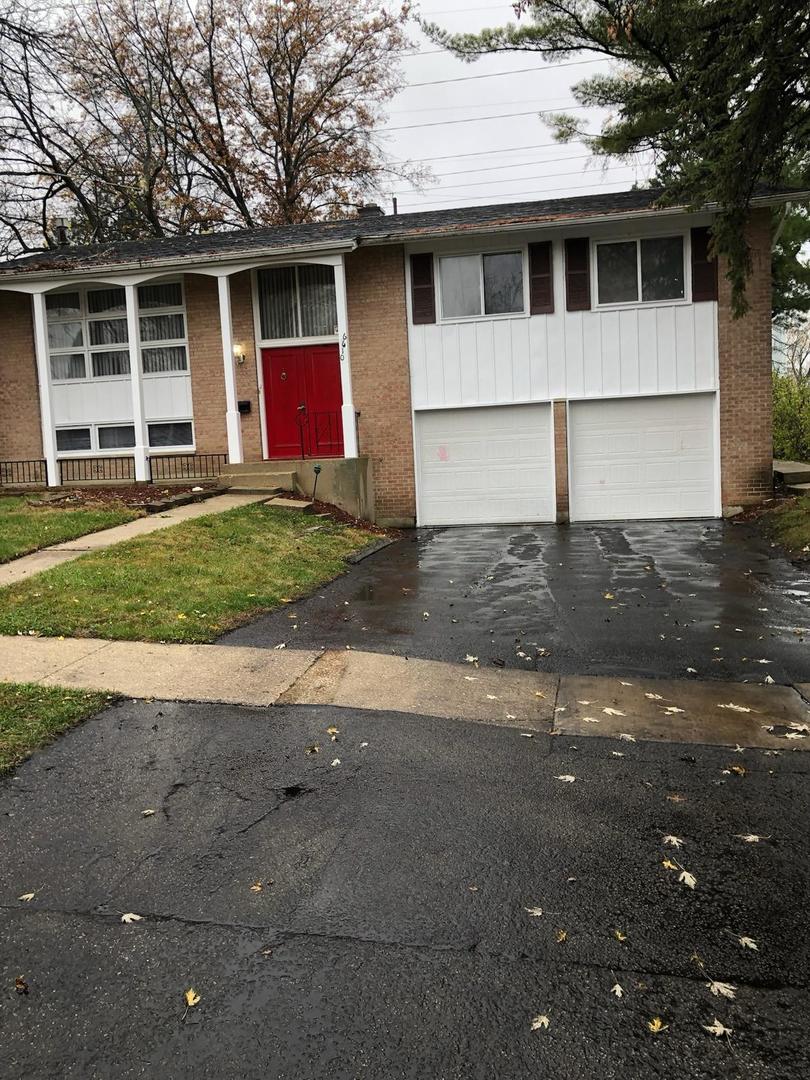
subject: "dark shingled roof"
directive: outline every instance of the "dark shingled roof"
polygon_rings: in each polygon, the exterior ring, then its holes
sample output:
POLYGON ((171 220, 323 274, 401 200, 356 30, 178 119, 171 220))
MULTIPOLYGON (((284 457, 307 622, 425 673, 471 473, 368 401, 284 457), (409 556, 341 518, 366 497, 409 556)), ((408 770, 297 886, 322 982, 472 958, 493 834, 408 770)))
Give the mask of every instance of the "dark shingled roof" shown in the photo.
POLYGON ((643 189, 546 200, 427 211, 388 216, 369 213, 350 219, 162 238, 149 238, 133 241, 118 241, 88 246, 71 246, 39 252, 0 264, 0 276, 9 276, 17 273, 70 271, 120 265, 143 265, 186 258, 200 262, 208 256, 223 258, 301 246, 317 247, 334 242, 401 242, 444 233, 454 234, 481 229, 533 224, 650 211, 661 193, 659 189, 643 189))

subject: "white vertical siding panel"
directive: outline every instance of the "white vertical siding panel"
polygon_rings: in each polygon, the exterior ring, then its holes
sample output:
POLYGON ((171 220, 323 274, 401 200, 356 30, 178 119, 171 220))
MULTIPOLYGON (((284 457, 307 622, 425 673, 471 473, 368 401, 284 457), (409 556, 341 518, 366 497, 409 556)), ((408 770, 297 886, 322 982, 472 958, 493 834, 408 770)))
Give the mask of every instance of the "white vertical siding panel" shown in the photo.
POLYGON ((621 353, 620 312, 614 311, 604 314, 601 318, 602 386, 601 391, 604 396, 618 396, 621 392, 621 353))
POLYGON ((582 397, 584 392, 583 347, 583 319, 581 313, 567 313, 563 316, 564 322, 565 358, 565 371, 568 396, 582 397))
POLYGON ((147 419, 179 419, 192 417, 191 388, 190 376, 185 375, 170 375, 150 376, 146 375, 143 380, 144 408, 147 419))
POLYGON ((438 324, 425 326, 425 378, 427 399, 431 403, 444 404, 444 360, 442 334, 442 327, 438 324))
POLYGON ((474 324, 466 323, 457 325, 460 371, 460 391, 462 404, 475 404, 481 400, 479 388, 475 328, 474 324))
POLYGON ((682 307, 672 308, 675 318, 676 376, 676 386, 679 391, 692 390, 696 388, 695 369, 695 328, 694 307, 682 307))
POLYGON ((542 399, 549 396, 549 364, 547 331, 549 324, 549 316, 536 316, 527 321, 528 332, 529 364, 530 385, 529 396, 535 399, 542 399))
POLYGON ((495 369, 495 362, 492 321, 483 321, 475 323, 476 356, 478 369, 479 399, 484 402, 492 402, 496 399, 497 383, 495 369))
POLYGON ((515 401, 513 374, 513 365, 516 361, 512 347, 512 337, 510 327, 514 320, 499 319, 492 321, 491 326, 494 377, 495 381, 495 400, 502 402, 515 401))
POLYGON ((457 327, 448 324, 441 327, 441 344, 443 376, 443 403, 449 405, 459 404, 461 400, 461 377, 459 347, 459 336, 457 327))
POLYGON ((583 343, 583 391, 586 396, 601 396, 603 392, 603 374, 602 370, 603 353, 602 329, 606 319, 605 315, 588 311, 582 315, 583 343))
POLYGON ((691 306, 694 322, 695 378, 696 389, 715 389, 718 383, 717 303, 711 302, 703 302, 691 306))
POLYGON ((639 308, 637 313, 638 317, 639 392, 644 393, 658 393, 657 317, 655 309, 645 309, 639 308))
POLYGON ((531 380, 530 319, 512 320, 506 325, 510 326, 513 391, 515 400, 522 401, 528 400, 532 397, 531 380))
POLYGON ((566 347, 565 316, 561 312, 556 314, 542 317, 546 320, 546 351, 548 388, 550 398, 561 398, 566 396, 567 378, 566 347))
POLYGON ((132 398, 129 379, 94 380, 78 383, 55 384, 52 388, 52 405, 55 424, 60 425, 132 421, 132 398))
POLYGON ((638 313, 636 308, 619 312, 619 350, 620 382, 619 393, 624 394, 637 394, 640 390, 638 313))
POLYGON ((409 326, 408 342, 409 352, 412 403, 417 408, 426 401, 424 374, 424 357, 425 351, 423 327, 409 326))
POLYGON ((660 307, 655 309, 657 352, 658 378, 658 392, 673 392, 677 387, 676 330, 675 311, 674 307, 660 307))

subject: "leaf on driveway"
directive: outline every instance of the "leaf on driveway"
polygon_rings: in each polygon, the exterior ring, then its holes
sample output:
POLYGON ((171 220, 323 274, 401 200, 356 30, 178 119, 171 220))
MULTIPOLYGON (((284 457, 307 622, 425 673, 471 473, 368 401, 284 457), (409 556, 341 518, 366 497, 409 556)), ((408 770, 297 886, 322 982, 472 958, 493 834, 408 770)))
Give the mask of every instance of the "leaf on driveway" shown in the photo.
POLYGON ((544 1014, 540 1014, 532 1019, 531 1024, 531 1031, 536 1031, 542 1029, 547 1029, 549 1026, 549 1017, 544 1014))
POLYGON ((618 738, 621 740, 631 742, 636 742, 636 737, 629 733, 618 733, 618 738))
POLYGON ((423 620, 427 620, 430 616, 430 613, 427 611, 423 611, 422 616, 423 620))
POLYGON ((564 774, 553 777, 556 779, 563 782, 567 783, 571 783, 575 782, 576 778, 574 775, 564 774))
POLYGON ((621 999, 624 993, 623 989, 620 984, 616 982, 610 991, 616 998, 621 999))
POLYGON ((597 724, 601 722, 598 718, 588 717, 584 717, 583 720, 584 722, 593 724, 597 724))
POLYGON ((717 708, 725 709, 742 713, 751 713, 752 709, 745 706, 738 705, 732 702, 724 704, 718 704, 717 708))
POLYGON ((669 834, 663 836, 663 843, 677 849, 682 847, 684 845, 684 841, 679 837, 669 834))
POLYGON ((144 918, 142 916, 132 912, 128 912, 121 915, 121 922, 125 924, 129 924, 135 922, 140 921, 144 918))
POLYGON ((557 943, 565 943, 568 938, 567 930, 561 928, 556 930, 555 936, 557 943))
POLYGON ((141 813, 142 816, 145 817, 153 816, 156 812, 155 810, 150 808, 151 809, 144 809, 141 813))
POLYGON ((320 752, 320 746, 315 743, 306 746, 304 749, 305 754, 310 755, 316 754, 320 752))
POLYGON ((187 1007, 194 1007, 200 1002, 201 998, 200 996, 192 986, 184 992, 184 999, 187 1007))
POLYGON ((697 674, 697 670, 695 668, 691 667, 687 667, 686 669, 687 673, 693 674, 697 674))
POLYGON ((711 980, 705 986, 715 996, 722 996, 729 999, 734 999, 736 996, 736 987, 730 984, 721 981, 711 980))
POLYGON ((661 861, 663 867, 668 870, 673 871, 678 869, 678 865, 669 859, 665 859, 661 861))
POLYGON ((29 992, 29 987, 23 976, 17 976, 15 979, 15 991, 21 995, 27 995, 29 992))
POLYGON ((619 942, 623 942, 627 939, 627 935, 617 928, 614 928, 614 936, 619 942))
POLYGON ((685 710, 676 706, 661 706, 664 710, 665 714, 673 715, 677 714, 681 714, 685 712, 685 710))
POLYGON ((620 710, 616 709, 612 707, 605 707, 601 710, 605 715, 612 716, 625 716, 626 714, 620 710))
POLYGON ((647 1022, 647 1027, 652 1033, 657 1034, 665 1030, 667 1030, 669 1025, 664 1024, 660 1017, 656 1016, 647 1022))
POLYGON ((339 728, 333 725, 326 729, 326 732, 330 737, 333 742, 337 741, 337 736, 339 733, 339 728))
POLYGON ((739 839, 747 843, 757 843, 763 840, 767 840, 771 838, 770 836, 765 836, 752 833, 747 834, 734 834, 734 837, 739 839))
POLYGON ((786 731, 784 737, 787 739, 793 740, 806 738, 806 736, 803 732, 795 731, 786 731))
POLYGON ((713 1023, 710 1025, 702 1025, 707 1032, 717 1037, 726 1036, 731 1036, 733 1029, 726 1027, 715 1017, 713 1023))
POLYGON ((633 683, 624 681, 620 681, 620 685, 630 687, 634 685, 633 683))
POLYGON ((611 751, 612 756, 622 758, 626 755, 622 752, 621 752, 613 750, 614 751, 611 751))
POLYGON ((645 692, 645 697, 651 700, 665 700, 662 695, 655 693, 649 692, 645 692))
POLYGON ((277 651, 281 650, 286 649, 286 642, 282 642, 274 646, 274 650, 277 651))
POLYGON ((522 737, 530 739, 534 737, 534 733, 522 732, 520 734, 521 738, 522 737))
POLYGON ((758 945, 756 941, 750 937, 746 936, 740 936, 738 939, 740 945, 745 948, 755 951, 759 951, 758 945))
POLYGON ((341 765, 341 760, 338 758, 334 758, 331 763, 331 767, 337 767, 341 765))
POLYGON ((524 909, 530 917, 541 917, 543 914, 543 909, 539 907, 525 907, 524 909))
POLYGON ((24 902, 29 902, 35 897, 35 892, 29 892, 18 896, 17 900, 24 902))
POLYGON ((605 592, 602 597, 606 600, 611 600, 615 599, 615 595, 613 593, 609 592, 605 592))
POLYGON ((473 664, 478 664, 479 658, 470 654, 465 654, 465 662, 473 664))
POLYGON ((693 874, 683 868, 678 878, 679 882, 684 884, 691 889, 694 890, 698 881, 693 874))
POLYGON ((591 700, 578 700, 577 703, 584 706, 587 706, 593 703, 595 703, 591 700))

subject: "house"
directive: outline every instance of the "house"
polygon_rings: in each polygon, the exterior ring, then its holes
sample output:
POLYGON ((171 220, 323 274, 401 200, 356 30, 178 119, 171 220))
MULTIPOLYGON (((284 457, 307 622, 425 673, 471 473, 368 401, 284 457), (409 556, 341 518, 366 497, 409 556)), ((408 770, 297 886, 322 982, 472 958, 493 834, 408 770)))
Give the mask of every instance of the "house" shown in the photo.
POLYGON ((193 236, 57 248, 0 264, 0 481, 142 480, 245 470, 251 461, 295 473, 302 490, 310 490, 315 460, 333 478, 334 500, 395 525, 441 525, 719 516, 726 507, 755 503, 771 494, 770 210, 789 196, 773 193, 755 197, 747 231, 753 260, 747 316, 732 320, 729 283, 706 249, 713 210, 657 209, 654 189, 619 193, 388 216, 371 206, 354 219, 193 236))

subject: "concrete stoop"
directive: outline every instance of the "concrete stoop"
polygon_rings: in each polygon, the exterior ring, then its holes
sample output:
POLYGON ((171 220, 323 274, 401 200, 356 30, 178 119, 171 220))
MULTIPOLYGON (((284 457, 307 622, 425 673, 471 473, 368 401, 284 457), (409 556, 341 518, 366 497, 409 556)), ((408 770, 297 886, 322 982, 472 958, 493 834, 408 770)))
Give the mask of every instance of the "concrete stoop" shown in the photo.
POLYGON ((270 463, 255 462, 229 466, 228 472, 221 475, 219 481, 233 493, 274 495, 284 491, 294 491, 296 479, 294 471, 279 470, 270 463))
POLYGON ((784 484, 786 491, 790 494, 805 495, 810 494, 810 463, 774 460, 773 465, 774 478, 784 484))

